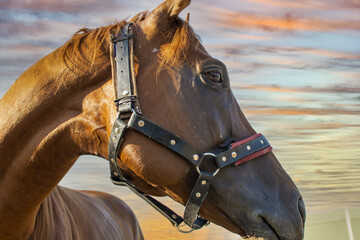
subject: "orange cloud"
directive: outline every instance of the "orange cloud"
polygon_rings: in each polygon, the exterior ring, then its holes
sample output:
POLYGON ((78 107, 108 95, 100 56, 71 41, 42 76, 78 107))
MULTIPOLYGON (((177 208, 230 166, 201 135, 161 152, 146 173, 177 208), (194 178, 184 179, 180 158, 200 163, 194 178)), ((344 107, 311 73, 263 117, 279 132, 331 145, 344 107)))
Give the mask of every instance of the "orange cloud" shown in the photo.
POLYGON ((312 102, 315 100, 311 99, 298 98, 290 97, 277 97, 274 99, 286 102, 297 103, 303 103, 312 102))
POLYGON ((257 107, 255 108, 251 108, 243 109, 244 113, 247 114, 263 114, 284 115, 360 115, 360 113, 357 111, 348 110, 344 109, 331 109, 299 108, 277 108, 261 107, 257 107))
POLYGON ((316 1, 295 1, 297 0, 289 1, 288 1, 268 0, 245 0, 245 1, 259 4, 264 5, 276 7, 285 8, 296 8, 315 9, 323 9, 327 7, 328 5, 322 2, 316 1))
POLYGON ((230 38, 235 39, 242 39, 260 41, 264 41, 269 40, 275 38, 272 36, 267 36, 257 35, 245 34, 232 32, 228 32, 224 34, 230 38))
MULTIPOLYGON (((312 123, 306 127, 308 128, 306 129, 338 129, 352 127, 360 127, 360 124, 355 124, 337 123, 318 123, 316 124, 312 123)), ((305 128, 304 127, 303 125, 298 127, 294 126, 293 125, 292 129, 296 129, 300 130, 305 128)))
POLYGON ((93 0, 84 1, 86 0, 65 1, 43 0, 32 0, 22 1, 2 0, 0 3, 0 9, 24 9, 42 11, 62 12, 66 13, 70 13, 87 12, 102 9, 112 9, 120 6, 115 0, 105 0, 101 1, 93 0))
POLYGON ((276 92, 289 92, 287 93, 295 92, 299 92, 299 90, 297 89, 285 88, 275 85, 268 86, 262 85, 248 85, 237 82, 232 82, 231 85, 233 88, 248 89, 258 90, 276 92))
POLYGON ((351 8, 360 8, 360 1, 358 0, 344 0, 339 2, 343 3, 341 4, 344 6, 351 8))
MULTIPOLYGON (((330 10, 349 9, 360 8, 360 2, 357 0, 335 0, 331 1, 325 0, 243 0, 241 4, 243 5, 254 4, 259 6, 260 4, 261 9, 272 7, 275 8, 280 9, 309 10, 330 10)), ((235 5, 234 1, 230 0, 224 0, 221 2, 226 2, 235 5)))
MULTIPOLYGON (((242 72, 246 71, 247 72, 266 67, 292 69, 334 69, 333 74, 337 74, 341 69, 344 70, 354 72, 344 77, 355 79, 359 77, 354 75, 359 66, 360 52, 353 52, 339 51, 327 49, 319 49, 308 47, 296 47, 264 46, 257 44, 207 44, 206 47, 209 51, 209 52, 218 56, 225 57, 224 61, 232 72, 239 70, 242 72), (250 57, 239 61, 238 57, 244 57, 245 55, 250 57)), ((238 36, 241 37, 242 33, 238 36)))
POLYGON ((360 21, 342 20, 338 20, 304 17, 303 18, 297 17, 290 13, 286 13, 279 17, 262 14, 263 15, 243 12, 237 12, 222 8, 208 6, 204 6, 210 11, 214 12, 214 14, 207 14, 211 16, 223 15, 222 20, 217 19, 213 22, 221 27, 234 29, 255 28, 261 29, 267 31, 332 31, 349 29, 354 30, 360 30, 360 21))
POLYGON ((232 88, 246 89, 257 90, 265 91, 278 92, 286 92, 290 93, 295 92, 318 92, 325 93, 323 92, 334 93, 360 93, 360 87, 355 85, 354 86, 350 85, 346 86, 335 85, 330 87, 320 88, 315 88, 310 86, 295 88, 287 88, 281 87, 277 85, 249 85, 237 82, 232 82, 231 84, 232 88))
POLYGON ((284 47, 272 46, 268 46, 268 47, 257 49, 260 51, 268 52, 273 53, 301 53, 308 54, 316 56, 320 56, 332 58, 339 58, 352 60, 353 59, 360 59, 360 54, 358 53, 343 52, 339 51, 324 49, 318 49, 306 47, 284 47))
MULTIPOLYGON (((249 45, 233 44, 235 45, 206 45, 206 46, 212 54, 214 51, 217 56, 227 57, 224 61, 228 67, 232 68, 231 71, 241 70, 243 72, 253 71, 260 68, 271 68, 294 69, 323 69, 332 70, 333 75, 334 74, 347 70, 345 71, 356 73, 359 67, 360 53, 356 53, 356 49, 354 53, 337 51, 326 49, 317 49, 305 47, 285 47, 271 46, 249 45), (249 57, 239 61, 237 57, 243 57, 247 56, 249 57)), ((351 78, 356 79, 355 74, 351 74, 351 78)))
POLYGON ((335 51, 330 50, 314 49, 307 49, 309 50, 305 50, 304 52, 309 54, 321 56, 333 58, 352 59, 360 59, 360 54, 356 54, 352 53, 335 51))

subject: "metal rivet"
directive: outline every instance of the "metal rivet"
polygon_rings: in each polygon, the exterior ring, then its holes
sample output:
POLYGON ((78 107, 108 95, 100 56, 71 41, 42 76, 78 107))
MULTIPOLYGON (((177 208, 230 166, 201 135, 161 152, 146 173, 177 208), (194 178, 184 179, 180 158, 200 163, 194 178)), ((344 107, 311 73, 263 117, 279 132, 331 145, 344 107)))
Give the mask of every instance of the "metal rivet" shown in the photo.
POLYGON ((204 185, 206 185, 207 182, 204 180, 202 180, 201 184, 204 185))
POLYGON ((176 219, 178 217, 174 214, 172 214, 172 218, 176 219))
POLYGON ((231 154, 233 158, 236 158, 237 154, 236 152, 232 152, 232 154, 231 154))
POLYGON ((143 114, 142 113, 141 109, 137 106, 135 108, 137 113, 139 114, 143 114))
POLYGON ((261 144, 264 144, 264 141, 262 140, 260 140, 261 144))
POLYGON ((227 159, 224 155, 222 158, 222 162, 223 160, 225 162, 227 159))
POLYGON ((112 140, 115 142, 116 141, 116 137, 112 137, 112 140))
POLYGON ((172 140, 170 141, 171 145, 175 145, 176 143, 176 141, 174 140, 172 140))
POLYGON ((197 192, 196 195, 196 197, 199 197, 197 198, 201 197, 201 193, 197 192))
POLYGON ((116 176, 120 175, 116 172, 112 173, 116 176))
POLYGON ((114 163, 115 163, 115 162, 114 158, 111 158, 111 162, 114 163))
POLYGON ((249 146, 247 146, 247 150, 250 150, 252 148, 249 146))
POLYGON ((141 128, 142 127, 145 125, 144 121, 140 120, 139 122, 138 120, 138 124, 141 128))
POLYGON ((120 131, 119 128, 115 128, 115 133, 118 134, 119 134, 120 131))
POLYGON ((122 92, 122 94, 123 96, 127 96, 129 93, 130 92, 126 90, 122 92))
POLYGON ((196 154, 194 155, 193 156, 193 160, 195 160, 195 161, 199 160, 199 156, 196 154))

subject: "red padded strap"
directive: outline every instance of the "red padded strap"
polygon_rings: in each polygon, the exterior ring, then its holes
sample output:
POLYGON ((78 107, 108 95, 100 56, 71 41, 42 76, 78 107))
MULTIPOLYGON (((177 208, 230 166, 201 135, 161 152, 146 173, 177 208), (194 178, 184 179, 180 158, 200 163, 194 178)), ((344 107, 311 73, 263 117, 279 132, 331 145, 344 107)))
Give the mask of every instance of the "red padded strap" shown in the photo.
MULTIPOLYGON (((265 148, 251 154, 235 162, 235 166, 237 166, 241 164, 251 160, 260 156, 264 155, 269 152, 272 151, 272 147, 270 146, 265 148)), ((237 142, 231 144, 230 147, 230 148, 234 148, 247 143, 248 142, 253 140, 261 136, 262 136, 261 132, 250 137, 237 142)))

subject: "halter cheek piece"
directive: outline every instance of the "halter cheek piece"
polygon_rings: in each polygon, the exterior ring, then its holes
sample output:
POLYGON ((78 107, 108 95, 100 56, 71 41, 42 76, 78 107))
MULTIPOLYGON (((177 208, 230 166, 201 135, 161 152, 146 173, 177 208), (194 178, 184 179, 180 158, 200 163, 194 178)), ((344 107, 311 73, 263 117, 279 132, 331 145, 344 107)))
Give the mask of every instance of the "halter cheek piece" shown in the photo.
POLYGON ((257 134, 241 141, 230 144, 227 150, 216 155, 212 153, 205 153, 201 152, 179 137, 147 119, 142 116, 138 100, 133 63, 133 44, 132 23, 127 25, 111 39, 111 48, 112 73, 114 81, 116 98, 115 102, 118 111, 118 115, 114 122, 108 145, 108 150, 112 183, 118 185, 122 185, 126 186, 136 194, 142 198, 164 216, 176 227, 181 231, 180 225, 184 223, 188 225, 193 230, 199 229, 203 226, 209 224, 209 221, 199 216, 198 212, 207 194, 212 181, 221 168, 225 167, 231 164, 235 164, 235 166, 270 152, 272 148, 264 136, 257 134), (124 177, 118 165, 117 160, 118 153, 126 131, 129 128, 134 129, 175 152, 194 165, 199 174, 198 178, 187 202, 183 218, 155 199, 139 190, 124 177), (217 168, 214 172, 201 171, 200 166, 204 159, 214 161, 217 168), (127 125, 123 120, 129 119, 127 125))

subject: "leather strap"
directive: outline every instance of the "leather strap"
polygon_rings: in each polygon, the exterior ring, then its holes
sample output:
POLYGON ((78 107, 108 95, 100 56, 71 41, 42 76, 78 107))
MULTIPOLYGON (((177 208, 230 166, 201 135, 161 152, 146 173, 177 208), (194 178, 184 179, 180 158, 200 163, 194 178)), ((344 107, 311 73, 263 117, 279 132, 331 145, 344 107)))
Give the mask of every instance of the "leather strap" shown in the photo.
POLYGON ((133 114, 130 119, 128 123, 129 127, 130 127, 145 135, 161 144, 182 156, 195 166, 199 166, 204 156, 200 151, 196 149, 191 145, 176 135, 168 131, 160 126, 137 114, 133 114))
POLYGON ((173 225, 177 227, 183 222, 182 218, 170 209, 150 196, 144 193, 138 189, 129 182, 126 179, 123 175, 119 167, 117 162, 117 158, 120 146, 127 128, 127 124, 123 122, 119 117, 114 123, 112 131, 110 135, 108 150, 110 166, 111 179, 114 184, 119 185, 126 186, 136 194, 143 199, 150 205, 158 211, 170 221, 173 225))
POLYGON ((117 162, 117 158, 120 146, 123 140, 124 134, 127 128, 127 125, 118 117, 115 121, 113 125, 112 131, 110 135, 108 146, 108 157, 110 166, 111 180, 121 182, 124 178, 119 167, 118 166, 117 162))
POLYGON ((114 53, 113 73, 117 73, 113 76, 115 85, 116 93, 116 98, 115 102, 118 107, 118 110, 122 119, 128 118, 134 108, 137 112, 141 113, 140 105, 137 99, 136 84, 132 65, 133 63, 132 59, 133 55, 133 42, 132 25, 133 24, 129 23, 116 34, 111 40, 113 45, 114 53))
POLYGON ((181 217, 169 208, 158 201, 149 195, 145 193, 138 189, 125 179, 123 179, 119 181, 112 179, 111 178, 112 181, 115 185, 126 186, 137 195, 144 200, 151 206, 169 220, 173 226, 178 227, 183 221, 182 217, 181 217))
POLYGON ((155 199, 139 190, 124 178, 116 161, 111 161, 118 156, 118 151, 127 128, 132 128, 154 140, 182 156, 194 165, 199 169, 201 162, 208 153, 202 153, 180 138, 163 128, 147 119, 133 112, 127 125, 119 118, 115 120, 109 143, 109 154, 111 174, 111 178, 114 184, 127 186, 135 193, 142 198, 169 220, 175 227, 179 227, 183 221, 193 229, 198 229, 207 224, 209 222, 197 215, 206 196, 212 180, 218 170, 231 164, 240 161, 246 157, 258 152, 263 149, 271 148, 265 137, 259 134, 248 141, 243 141, 231 144, 235 147, 212 157, 218 168, 214 174, 199 170, 199 176, 186 205, 184 215, 184 219, 178 215, 173 211, 155 199), (194 160, 194 155, 199 155, 198 161, 194 160))
MULTIPOLYGON (((108 150, 109 152, 110 167, 111 177, 112 182, 117 185, 126 186, 132 191, 144 200, 151 206, 169 220, 173 226, 177 227, 181 232, 180 226, 184 221, 184 219, 169 208, 149 195, 144 193, 131 184, 123 175, 119 167, 117 162, 117 158, 120 146, 127 128, 127 124, 126 124, 118 117, 114 123, 112 131, 110 135, 108 150)), ((196 216, 191 225, 192 229, 198 229, 208 224, 208 221, 196 216)))
POLYGON ((238 161, 263 149, 270 147, 270 144, 262 134, 257 134, 256 137, 249 141, 243 143, 239 145, 235 143, 231 145, 236 147, 234 147, 217 155, 215 158, 216 163, 219 169, 227 166, 238 161))
MULTIPOLYGON (((156 131, 160 131, 159 136, 154 138, 165 143, 166 141, 160 136, 175 136, 159 126, 135 113, 133 113, 127 125, 118 117, 114 123, 112 131, 110 135, 108 151, 109 152, 111 179, 114 184, 119 185, 126 186, 136 194, 147 202, 151 206, 159 212, 171 222, 173 226, 177 227, 180 231, 185 232, 180 229, 180 225, 184 222, 190 226, 192 230, 199 229, 205 225, 210 224, 207 220, 200 217, 197 214, 202 202, 205 198, 210 182, 206 188, 201 187, 202 192, 201 203, 197 202, 194 205, 190 199, 189 203, 191 206, 187 212, 187 217, 191 218, 191 222, 187 221, 163 204, 135 187, 129 182, 126 179, 123 175, 117 163, 117 158, 120 146, 127 128, 130 127, 137 129, 135 130, 141 129, 146 131, 140 131, 140 132, 149 134, 153 133, 156 135, 156 131), (138 123, 143 120, 147 127, 146 126, 138 123), (162 132, 166 134, 161 135, 162 132)), ((178 142, 183 141, 182 147, 183 145, 186 150, 186 146, 191 147, 189 144, 177 137, 178 142)), ((206 180, 201 180, 203 181, 198 180, 199 184, 206 180)), ((181 152, 181 148, 177 151, 181 152)), ((206 179, 207 174, 204 173, 206 179)), ((194 198, 197 197, 195 193, 194 198)))
MULTIPOLYGON (((136 112, 141 114, 141 110, 137 99, 137 95, 133 63, 133 36, 131 30, 131 24, 128 24, 115 36, 111 38, 112 46, 110 51, 112 63, 112 69, 116 98, 115 103, 118 109, 118 115, 113 126, 108 145, 108 156, 110 164, 110 169, 111 179, 114 184, 119 185, 126 186, 164 216, 176 227, 181 231, 180 226, 185 220, 166 206, 150 196, 144 193, 131 184, 123 175, 117 161, 117 156, 127 128, 132 125, 126 124, 123 120, 129 118, 130 114, 133 116, 140 116, 134 113, 136 112)), ((195 219, 195 222, 191 230, 198 229, 208 223, 208 221, 199 217, 195 219)), ((181 148, 185 149, 191 146, 174 135, 177 142, 184 142, 182 145, 177 143, 177 147, 180 147, 179 152, 182 152, 181 148)), ((163 131, 169 134, 159 134, 157 139, 161 139, 161 136, 173 135, 165 130, 163 131)), ((163 128, 159 127, 154 129, 155 131, 163 128)), ((150 122, 143 118, 143 121, 150 122)), ((172 140, 169 144, 173 144, 172 140)))
POLYGON ((212 181, 214 174, 201 171, 193 189, 187 202, 184 214, 184 220, 190 227, 194 227, 194 224, 198 215, 198 213, 203 202, 205 198, 206 197, 212 181))

